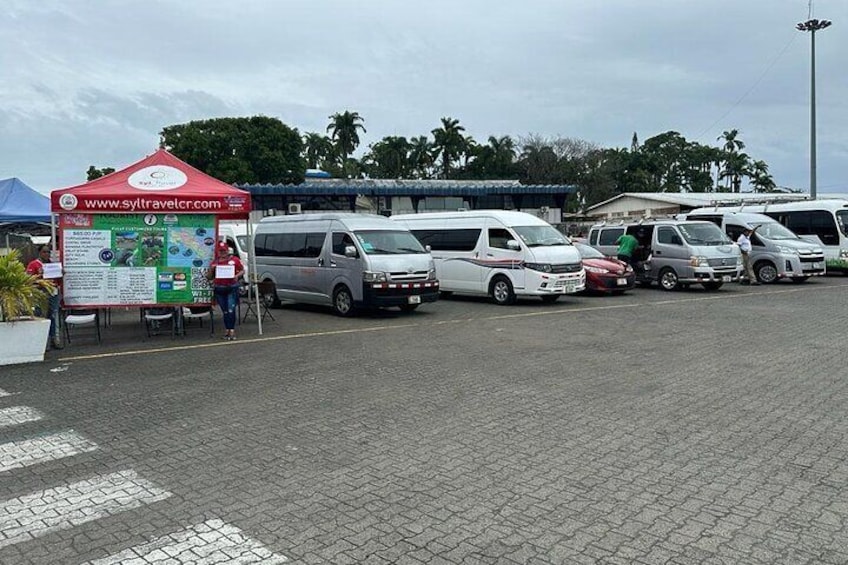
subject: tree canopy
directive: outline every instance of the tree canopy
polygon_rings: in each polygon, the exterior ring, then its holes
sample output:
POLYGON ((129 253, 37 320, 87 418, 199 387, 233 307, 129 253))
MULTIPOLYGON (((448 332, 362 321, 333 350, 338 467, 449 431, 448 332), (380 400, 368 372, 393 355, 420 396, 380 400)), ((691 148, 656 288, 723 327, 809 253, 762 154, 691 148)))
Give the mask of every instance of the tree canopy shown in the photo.
POLYGON ((161 145, 182 160, 214 177, 228 183, 257 184, 295 183, 302 182, 305 171, 305 162, 302 156, 303 143, 297 129, 291 128, 278 119, 264 116, 256 116, 247 118, 220 118, 198 121, 164 127, 161 133, 161 145))

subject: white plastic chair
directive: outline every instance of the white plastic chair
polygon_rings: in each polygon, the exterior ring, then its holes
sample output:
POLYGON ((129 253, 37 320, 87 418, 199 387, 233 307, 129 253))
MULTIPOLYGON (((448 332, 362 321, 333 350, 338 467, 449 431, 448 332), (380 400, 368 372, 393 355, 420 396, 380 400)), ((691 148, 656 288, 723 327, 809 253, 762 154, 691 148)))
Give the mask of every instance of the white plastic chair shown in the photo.
POLYGON ((94 324, 97 343, 101 343, 101 336, 99 320, 99 311, 75 311, 71 310, 66 312, 62 319, 62 325, 64 332, 66 343, 71 344, 71 332, 69 328, 94 324))
MULTIPOLYGON (((200 327, 202 327, 204 319, 208 318, 210 323, 210 336, 214 335, 214 308, 210 306, 200 309, 200 311, 194 311, 188 307, 182 307, 182 315, 181 334, 186 336, 186 326, 185 322, 188 320, 199 320, 200 327)), ((199 310, 196 307, 195 310, 199 310)))
POLYGON ((154 335, 158 335, 158 331, 156 331, 161 324, 166 321, 170 323, 170 331, 172 339, 176 336, 176 326, 175 313, 174 309, 154 308, 144 310, 143 317, 145 324, 148 338, 154 335))

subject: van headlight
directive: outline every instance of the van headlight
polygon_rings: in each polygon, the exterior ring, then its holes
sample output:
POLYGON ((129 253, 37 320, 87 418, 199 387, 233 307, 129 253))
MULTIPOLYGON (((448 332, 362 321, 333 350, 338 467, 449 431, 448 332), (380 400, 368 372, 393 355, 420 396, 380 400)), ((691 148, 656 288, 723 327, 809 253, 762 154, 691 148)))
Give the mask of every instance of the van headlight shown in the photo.
POLYGON ((708 267, 709 263, 707 258, 703 256, 690 256, 690 265, 694 267, 708 267))
POLYGON ((436 280, 437 277, 435 268, 430 268, 428 271, 428 280, 436 280))
POLYGON ((848 249, 840 249, 840 258, 844 259, 848 259, 848 249))
POLYGON ((779 245, 776 246, 776 247, 779 253, 787 255, 799 255, 798 250, 790 247, 779 245))
POLYGON ((364 282, 372 283, 379 282, 387 282, 387 275, 385 272, 381 272, 363 271, 362 276, 364 282))
POLYGON ((523 266, 527 269, 545 273, 552 273, 552 268, 551 264, 539 263, 529 263, 525 262, 523 266))

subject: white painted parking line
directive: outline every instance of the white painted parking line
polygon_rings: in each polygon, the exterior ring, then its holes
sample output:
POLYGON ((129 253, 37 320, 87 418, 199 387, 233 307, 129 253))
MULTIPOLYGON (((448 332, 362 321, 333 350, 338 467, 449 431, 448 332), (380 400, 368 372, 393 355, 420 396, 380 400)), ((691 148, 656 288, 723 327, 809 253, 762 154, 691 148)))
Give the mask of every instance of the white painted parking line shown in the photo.
POLYGON ((72 456, 97 449, 97 445, 74 432, 68 431, 38 437, 0 444, 0 472, 19 468, 72 456))
POLYGON ((2 389, 0 389, 0 397, 10 396, 9 395, 11 394, 6 391, 2 389))
POLYGON ((9 408, 0 409, 0 428, 17 425, 28 422, 37 421, 42 419, 42 414, 36 410, 25 406, 17 406, 9 408))
POLYGON ((141 565, 156 563, 178 563, 182 565, 202 565, 223 563, 274 565, 286 562, 287 558, 273 553, 257 542, 245 536, 240 529, 226 524, 219 520, 210 520, 181 531, 155 539, 148 543, 134 547, 108 557, 89 562, 83 565, 113 565, 137 563, 141 565))
POLYGON ((57 487, 0 502, 0 548, 27 541, 46 534, 66 529, 168 498, 171 494, 138 477, 135 471, 127 470, 57 487))

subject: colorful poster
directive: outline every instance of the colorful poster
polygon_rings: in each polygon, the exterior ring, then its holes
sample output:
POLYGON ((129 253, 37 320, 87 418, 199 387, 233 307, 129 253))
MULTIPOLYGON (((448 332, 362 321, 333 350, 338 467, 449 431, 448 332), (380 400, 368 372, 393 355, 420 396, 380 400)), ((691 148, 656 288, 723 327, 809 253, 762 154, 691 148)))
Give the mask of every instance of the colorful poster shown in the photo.
POLYGON ((210 263, 214 257, 216 234, 216 220, 214 215, 142 214, 63 214, 61 218, 64 276, 63 281, 64 303, 70 306, 208 304, 212 302, 212 289, 207 277, 210 263))

